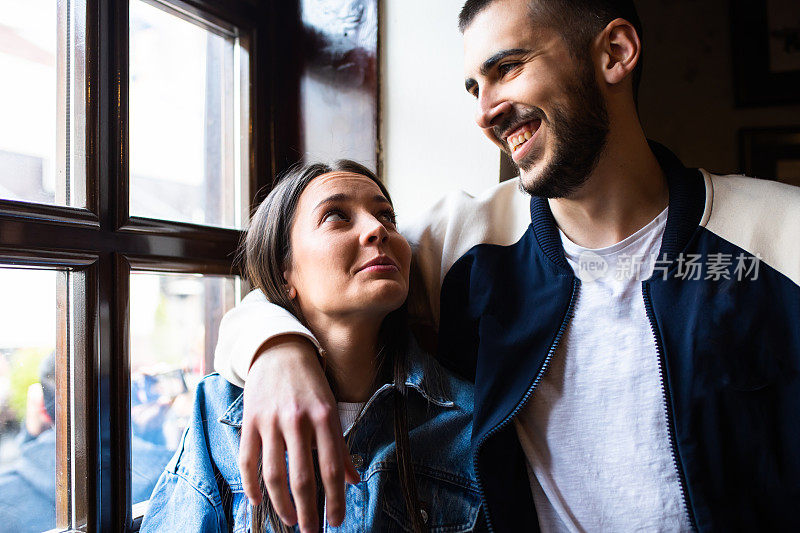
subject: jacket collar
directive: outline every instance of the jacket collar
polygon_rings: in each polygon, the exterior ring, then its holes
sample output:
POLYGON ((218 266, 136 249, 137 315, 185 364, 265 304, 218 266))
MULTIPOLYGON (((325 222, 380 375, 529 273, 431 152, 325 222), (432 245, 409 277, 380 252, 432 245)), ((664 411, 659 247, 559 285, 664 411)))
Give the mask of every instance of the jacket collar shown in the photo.
MULTIPOLYGON (((695 169, 687 169, 673 153, 662 145, 653 141, 648 141, 651 149, 663 170, 668 181, 669 197, 669 213, 660 251, 659 258, 665 256, 670 261, 674 260, 677 254, 685 248, 701 221, 705 206, 705 184, 700 172, 695 169)), ((530 206, 533 231, 542 250, 549 259, 571 274, 572 270, 565 258, 561 239, 553 216, 546 198, 532 197, 530 206)))
MULTIPOLYGON (((441 370, 436 366, 431 357, 424 353, 411 336, 409 341, 408 370, 405 384, 408 390, 413 390, 429 403, 444 407, 453 407, 454 403, 446 393, 443 387, 444 382, 440 374, 441 370)), ((237 428, 241 428, 243 413, 243 392, 228 406, 225 413, 217 420, 221 423, 237 428)), ((395 388, 394 383, 385 383, 377 389, 366 403, 363 409, 364 413, 376 399, 387 391, 395 388)))

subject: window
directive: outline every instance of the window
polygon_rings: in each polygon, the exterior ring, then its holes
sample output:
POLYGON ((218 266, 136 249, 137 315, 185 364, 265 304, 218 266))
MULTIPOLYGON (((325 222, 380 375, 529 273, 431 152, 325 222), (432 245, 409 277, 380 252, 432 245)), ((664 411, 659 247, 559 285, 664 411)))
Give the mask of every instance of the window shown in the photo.
POLYGON ((130 104, 130 214, 136 216, 237 228, 241 228, 242 196, 242 164, 247 162, 246 153, 242 156, 241 129, 241 123, 247 121, 247 106, 240 106, 238 97, 247 81, 242 79, 241 61, 246 61, 238 44, 235 30, 186 20, 164 5, 130 0, 130 104))
POLYGON ((0 68, 6 82, 0 85, 0 115, 3 119, 0 129, 0 198, 30 202, 83 207, 86 201, 83 157, 84 131, 82 120, 84 113, 84 45, 82 41, 85 7, 80 0, 55 2, 48 0, 8 0, 0 4, 0 68))
POLYGON ((292 162, 293 138, 282 127, 296 119, 292 106, 276 108, 270 78, 281 65, 271 31, 283 18, 295 20, 292 11, 251 0, 6 0, 0 6, 0 69, 6 74, 0 88, 0 254, 0 290, 5 297, 0 326, 0 523, 17 531, 136 531, 153 485, 179 440, 198 378, 213 369, 213 352, 219 319, 241 296, 242 284, 233 257, 256 192, 271 183, 269 177, 292 162), (32 468, 14 468, 27 460, 38 461, 42 473, 23 481, 12 475, 32 468), (8 494, 24 499, 29 510, 5 516, 8 494), (28 482, 45 488, 40 500, 23 498, 28 482), (34 460, 30 443, 39 444, 34 460))
POLYGON ((4 294, 4 301, 14 303, 0 307, 0 485, 2 505, 13 508, 0 510, 3 515, 3 527, 10 531, 20 532, 49 530, 56 527, 56 440, 60 429, 67 421, 61 404, 56 397, 55 364, 58 325, 64 314, 57 304, 57 284, 64 273, 56 271, 0 268, 0 294, 4 294), (37 486, 27 481, 32 477, 37 478, 37 486))
POLYGON ((225 311, 235 306, 241 288, 237 277, 188 274, 165 274, 154 272, 133 271, 130 276, 130 361, 131 383, 131 463, 132 503, 135 509, 143 509, 161 472, 178 447, 191 415, 195 388, 201 378, 213 370, 213 355, 219 323, 225 311))

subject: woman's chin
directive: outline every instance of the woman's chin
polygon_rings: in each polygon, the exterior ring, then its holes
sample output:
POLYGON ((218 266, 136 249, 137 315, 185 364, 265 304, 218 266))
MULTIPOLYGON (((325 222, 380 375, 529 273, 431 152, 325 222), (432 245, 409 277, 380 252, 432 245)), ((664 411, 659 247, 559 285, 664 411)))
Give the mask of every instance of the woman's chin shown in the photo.
POLYGON ((373 312, 377 312, 381 311, 387 314, 401 307, 407 298, 408 293, 408 289, 407 285, 394 282, 390 280, 382 280, 382 282, 372 283, 362 291, 360 292, 358 300, 362 303, 364 308, 373 312))

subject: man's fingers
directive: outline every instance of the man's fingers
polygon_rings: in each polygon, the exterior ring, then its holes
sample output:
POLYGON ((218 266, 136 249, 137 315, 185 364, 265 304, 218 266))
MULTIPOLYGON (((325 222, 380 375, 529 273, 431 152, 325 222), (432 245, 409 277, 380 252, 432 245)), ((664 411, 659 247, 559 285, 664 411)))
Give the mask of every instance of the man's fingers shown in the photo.
POLYGON ((361 482, 360 475, 353 464, 347 447, 343 443, 342 454, 345 471, 345 479, 348 483, 353 484, 357 484, 361 482))
POLYGON ((252 420, 249 424, 246 419, 243 424, 240 442, 239 459, 239 466, 241 474, 243 488, 246 495, 251 502, 256 504, 260 502, 262 498, 259 483, 259 475, 258 462, 261 450, 261 440, 258 432, 254 430, 252 420))
POLYGON ((292 526, 297 523, 297 515, 291 502, 287 480, 284 443, 278 434, 277 430, 271 430, 264 442, 264 453, 262 467, 263 478, 268 495, 277 514, 287 526, 292 526))
POLYGON ((315 533, 318 528, 318 519, 316 505, 316 485, 309 432, 298 422, 292 426, 291 432, 285 435, 289 461, 289 475, 291 490, 293 496, 300 528, 303 533, 315 533))
POLYGON ((340 526, 344 519, 345 509, 345 488, 344 484, 345 474, 343 455, 348 455, 338 420, 329 418, 329 413, 322 413, 314 423, 321 480, 324 488, 327 520, 333 526, 340 526))

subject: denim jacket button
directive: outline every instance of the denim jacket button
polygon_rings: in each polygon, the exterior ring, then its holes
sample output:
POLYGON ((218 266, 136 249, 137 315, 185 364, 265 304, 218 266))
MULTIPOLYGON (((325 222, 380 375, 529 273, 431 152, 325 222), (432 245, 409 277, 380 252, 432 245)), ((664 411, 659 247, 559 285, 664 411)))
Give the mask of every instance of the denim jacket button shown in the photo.
POLYGON ((351 460, 353 464, 353 466, 357 469, 362 469, 364 466, 364 460, 362 456, 358 454, 352 454, 351 456, 351 460))

